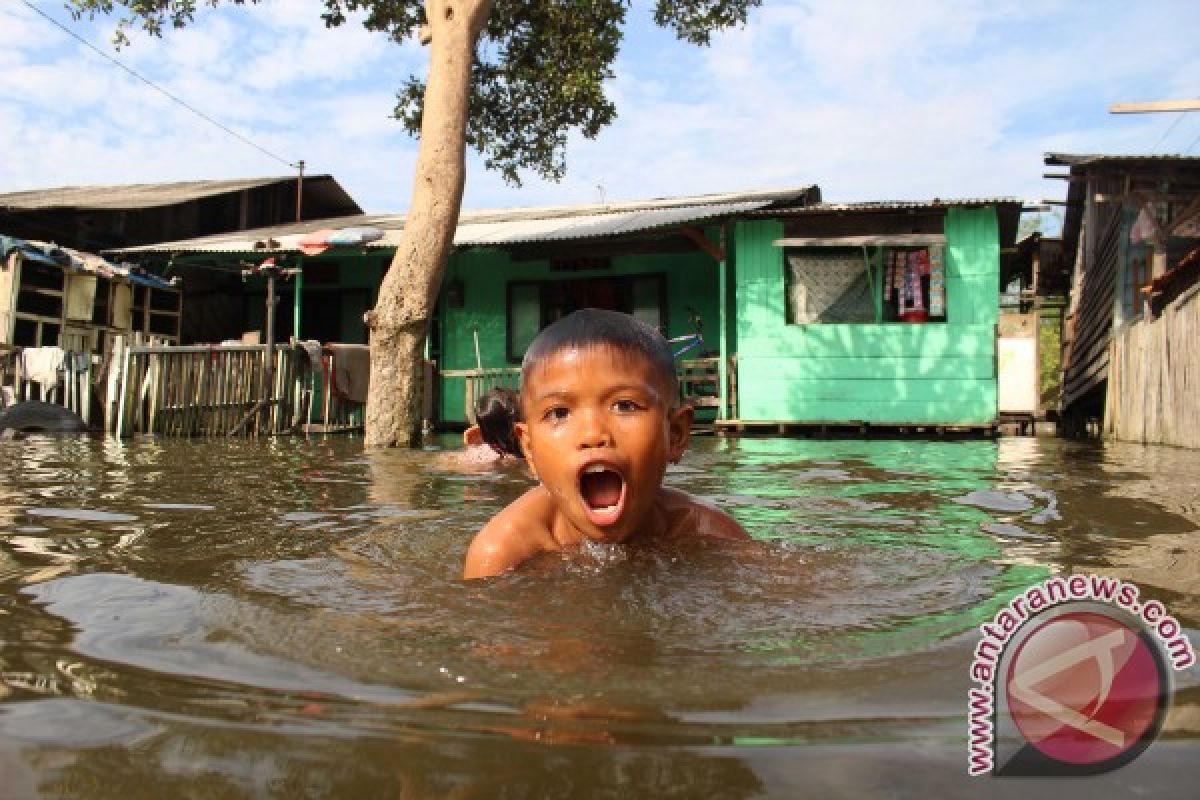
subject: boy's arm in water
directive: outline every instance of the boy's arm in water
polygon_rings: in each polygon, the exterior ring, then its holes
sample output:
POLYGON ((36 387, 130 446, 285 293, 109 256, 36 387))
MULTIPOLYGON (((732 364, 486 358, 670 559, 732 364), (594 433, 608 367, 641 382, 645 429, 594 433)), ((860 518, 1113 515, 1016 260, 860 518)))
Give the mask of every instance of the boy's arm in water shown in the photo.
POLYGON ((551 502, 544 489, 538 486, 531 489, 490 520, 474 538, 467 552, 462 577, 468 580, 496 575, 518 566, 545 551, 557 549, 547 522, 547 504, 551 502))

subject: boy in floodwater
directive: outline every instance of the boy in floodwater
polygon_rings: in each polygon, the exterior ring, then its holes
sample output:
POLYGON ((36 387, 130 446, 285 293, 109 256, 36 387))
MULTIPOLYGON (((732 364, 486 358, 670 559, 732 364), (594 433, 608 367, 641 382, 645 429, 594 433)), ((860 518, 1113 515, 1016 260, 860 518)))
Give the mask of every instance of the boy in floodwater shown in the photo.
POLYGON ((732 517, 661 483, 668 463, 678 463, 689 441, 693 409, 680 403, 671 347, 657 330, 625 314, 586 308, 566 316, 543 330, 530 345, 523 360, 521 402, 523 420, 514 425, 527 461, 539 483, 491 519, 470 544, 464 567, 464 579, 497 575, 544 553, 576 547, 586 542, 615 543, 696 536, 744 539, 750 538, 732 517))

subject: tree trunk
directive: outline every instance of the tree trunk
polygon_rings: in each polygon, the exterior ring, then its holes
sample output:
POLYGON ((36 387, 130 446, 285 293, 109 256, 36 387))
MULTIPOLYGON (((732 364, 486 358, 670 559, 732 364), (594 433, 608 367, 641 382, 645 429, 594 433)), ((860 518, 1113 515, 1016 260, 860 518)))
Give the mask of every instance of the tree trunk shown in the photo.
POLYGON ((430 69, 426 86, 420 139, 412 196, 400 244, 381 285, 376 307, 366 315, 371 355, 371 372, 365 422, 366 446, 414 446, 419 440, 423 347, 458 220, 465 180, 465 141, 475 44, 490 9, 490 0, 426 0, 426 14, 431 32, 430 69))

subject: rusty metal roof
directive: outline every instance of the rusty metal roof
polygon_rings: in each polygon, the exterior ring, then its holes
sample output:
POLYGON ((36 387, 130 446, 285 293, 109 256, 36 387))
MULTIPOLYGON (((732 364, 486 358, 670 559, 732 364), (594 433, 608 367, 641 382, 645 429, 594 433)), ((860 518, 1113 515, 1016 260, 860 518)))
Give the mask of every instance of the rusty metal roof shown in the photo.
POLYGON ((1177 162, 1191 166, 1200 165, 1200 156, 1161 154, 1084 154, 1044 153, 1044 163, 1048 166, 1065 166, 1069 167, 1098 165, 1129 166, 1142 164, 1147 165, 1162 165, 1177 162))
MULTIPOLYGON (((737 215, 774 206, 796 207, 820 198, 817 186, 792 188, 652 199, 620 203, 472 210, 461 212, 454 240, 456 246, 499 246, 542 241, 558 241, 621 235, 737 215)), ((299 223, 108 251, 128 255, 143 253, 266 253, 299 251, 299 241, 304 235, 324 228, 377 227, 384 233, 383 237, 366 245, 370 248, 393 248, 398 245, 405 221, 404 214, 361 215, 299 223)))
MULTIPOLYGON (((11 211, 36 211, 56 209, 97 210, 130 210, 168 206, 213 196, 278 184, 295 185, 296 176, 227 180, 205 180, 164 183, 80 186, 30 190, 0 194, 0 209, 11 211)), ((362 211, 329 174, 305 176, 305 184, 328 189, 335 185, 344 197, 342 205, 362 211)))

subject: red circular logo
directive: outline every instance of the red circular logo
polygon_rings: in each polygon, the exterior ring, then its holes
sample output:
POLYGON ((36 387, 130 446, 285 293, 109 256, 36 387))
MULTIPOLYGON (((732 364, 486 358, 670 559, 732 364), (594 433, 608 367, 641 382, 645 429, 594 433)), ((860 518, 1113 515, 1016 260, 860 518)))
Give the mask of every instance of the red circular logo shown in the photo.
POLYGON ((1167 693, 1165 671, 1153 646, 1125 622, 1098 611, 1078 611, 1061 614, 1038 625, 1021 643, 1009 664, 1005 686, 1010 716, 1026 741, 1047 757, 1068 765, 1097 765, 1125 756, 1130 759, 1147 746, 1160 723, 1167 693))

